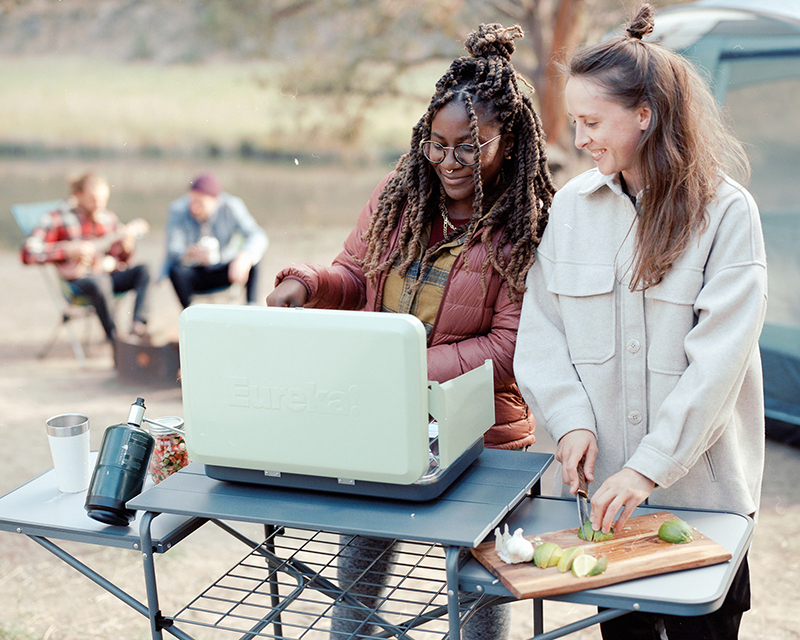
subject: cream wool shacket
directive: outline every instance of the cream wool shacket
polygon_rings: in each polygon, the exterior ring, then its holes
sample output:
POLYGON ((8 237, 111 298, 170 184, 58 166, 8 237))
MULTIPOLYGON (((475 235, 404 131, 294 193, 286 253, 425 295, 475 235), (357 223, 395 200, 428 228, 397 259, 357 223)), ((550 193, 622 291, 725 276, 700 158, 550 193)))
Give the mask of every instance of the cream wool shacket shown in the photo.
POLYGON ((692 241, 660 283, 644 291, 629 291, 636 211, 616 176, 602 176, 595 168, 573 179, 556 194, 548 224, 527 281, 514 362, 517 381, 540 426, 544 427, 556 441, 574 429, 588 429, 597 436, 599 452, 592 489, 626 466, 652 479, 657 485, 648 502, 657 505, 727 510, 751 515, 758 507, 764 456, 763 386, 758 341, 766 310, 767 284, 765 251, 757 207, 747 190, 726 177, 721 180, 715 201, 707 208, 708 224, 692 241))

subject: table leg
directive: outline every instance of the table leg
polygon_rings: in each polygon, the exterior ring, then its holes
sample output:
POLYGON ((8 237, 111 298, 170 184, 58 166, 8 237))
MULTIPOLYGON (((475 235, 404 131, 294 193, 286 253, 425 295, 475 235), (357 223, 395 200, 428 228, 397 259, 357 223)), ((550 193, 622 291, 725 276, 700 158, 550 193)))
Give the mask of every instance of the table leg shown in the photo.
POLYGON ((168 632, 176 637, 187 640, 192 640, 190 636, 173 627, 171 621, 166 625, 162 616, 159 605, 154 562, 154 553, 151 534, 151 522, 159 513, 145 512, 142 516, 140 523, 140 542, 143 558, 143 564, 148 607, 148 615, 150 622, 152 640, 163 640, 162 629, 166 627, 168 632))
POLYGON ((159 606, 154 563, 154 555, 150 528, 152 520, 159 514, 150 512, 145 512, 142 517, 140 523, 140 537, 144 571, 146 591, 148 604, 148 615, 150 622, 152 640, 159 640, 163 638, 159 621, 161 615, 159 606))
POLYGON ((544 610, 543 601, 540 597, 533 599, 533 624, 534 636, 538 636, 544 633, 544 610))
MULTIPOLYGON (((273 536, 278 535, 278 528, 273 525, 264 524, 265 538, 265 547, 270 554, 274 555, 276 550, 273 536)), ((277 580, 270 580, 270 586, 271 602, 273 610, 280 610, 280 597, 277 580)), ((277 638, 283 638, 283 630, 280 613, 273 623, 273 630, 277 638)))
POLYGON ((446 549, 445 565, 446 569, 447 598, 449 633, 449 640, 461 640, 460 627, 460 617, 458 573, 459 547, 448 546, 446 549))

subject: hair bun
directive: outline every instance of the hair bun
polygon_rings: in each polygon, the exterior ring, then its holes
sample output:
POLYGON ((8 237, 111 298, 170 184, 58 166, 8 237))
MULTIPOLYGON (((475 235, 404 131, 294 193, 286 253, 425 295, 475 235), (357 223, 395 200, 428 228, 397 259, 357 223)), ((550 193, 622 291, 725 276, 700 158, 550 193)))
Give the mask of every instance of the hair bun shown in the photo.
POLYGON ((626 31, 630 37, 640 40, 652 32, 654 28, 654 10, 651 4, 643 4, 632 21, 627 26, 626 31))
POLYGON ((471 57, 488 57, 494 55, 500 56, 506 60, 510 60, 511 56, 515 50, 514 39, 523 37, 524 33, 521 27, 517 25, 507 28, 498 23, 482 24, 466 38, 464 46, 471 57))

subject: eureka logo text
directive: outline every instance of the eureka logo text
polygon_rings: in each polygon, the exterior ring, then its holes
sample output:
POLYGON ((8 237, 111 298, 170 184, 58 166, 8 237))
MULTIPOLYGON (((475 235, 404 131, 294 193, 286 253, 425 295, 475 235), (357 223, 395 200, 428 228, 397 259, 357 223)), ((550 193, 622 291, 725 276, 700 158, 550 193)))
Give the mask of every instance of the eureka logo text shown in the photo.
POLYGON ((322 390, 312 383, 305 384, 300 388, 264 386, 252 383, 247 377, 229 377, 228 382, 228 404, 231 406, 282 411, 303 412, 337 415, 360 415, 360 408, 358 404, 360 391, 356 385, 351 385, 345 390, 322 390))

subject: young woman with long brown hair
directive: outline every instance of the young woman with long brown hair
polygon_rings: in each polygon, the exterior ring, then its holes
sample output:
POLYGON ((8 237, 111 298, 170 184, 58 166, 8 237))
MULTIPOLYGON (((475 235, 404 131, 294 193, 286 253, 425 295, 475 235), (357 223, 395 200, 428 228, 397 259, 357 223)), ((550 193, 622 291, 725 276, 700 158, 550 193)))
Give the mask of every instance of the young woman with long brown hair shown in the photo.
MULTIPOLYGON (((757 206, 748 192, 725 172, 749 167, 741 146, 725 127, 717 107, 701 77, 683 57, 642 39, 653 27, 653 7, 644 4, 625 34, 579 50, 568 64, 565 96, 575 128, 575 146, 590 153, 597 166, 566 184, 553 200, 550 219, 528 278, 515 355, 515 374, 537 421, 555 440, 564 496, 577 490, 580 463, 590 484, 592 526, 597 530, 623 527, 633 510, 644 501, 666 506, 730 510, 753 516, 758 509, 764 450, 763 392, 758 341, 766 309, 766 259, 757 206)), ((746 560, 739 570, 726 600, 716 613, 694 618, 629 614, 601 625, 604 638, 660 638, 662 627, 670 639, 736 638, 742 613, 749 608, 749 580, 746 560)))

